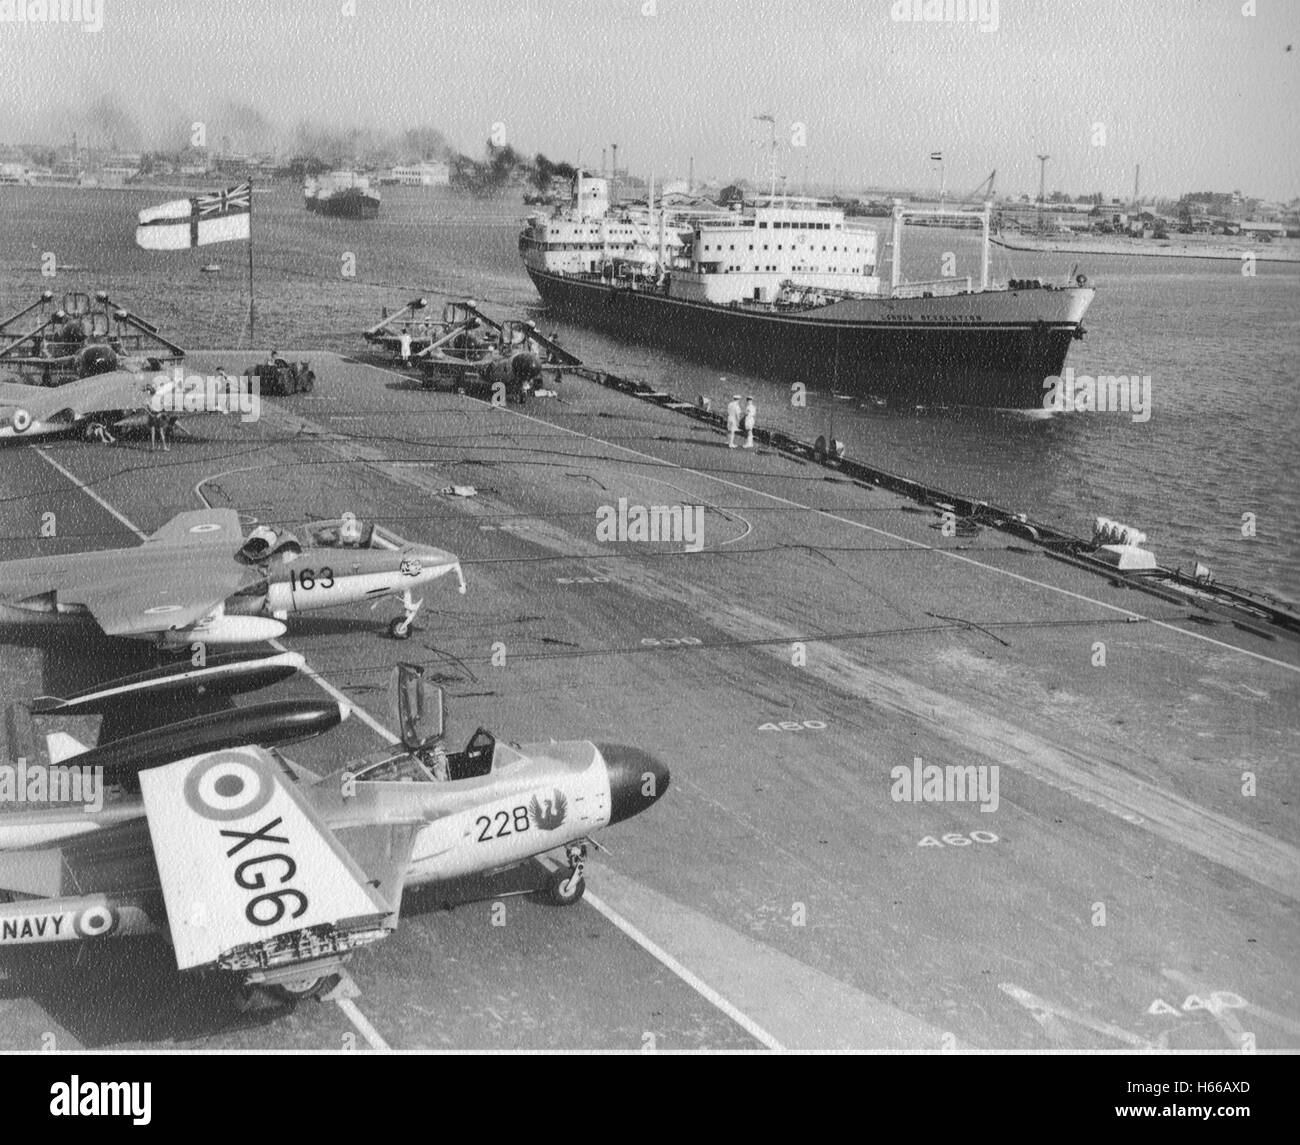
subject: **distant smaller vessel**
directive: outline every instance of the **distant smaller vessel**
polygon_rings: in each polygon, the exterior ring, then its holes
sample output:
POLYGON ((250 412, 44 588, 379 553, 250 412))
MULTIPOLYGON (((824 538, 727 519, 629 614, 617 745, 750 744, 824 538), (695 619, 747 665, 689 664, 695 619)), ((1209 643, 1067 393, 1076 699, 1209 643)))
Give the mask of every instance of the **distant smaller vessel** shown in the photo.
POLYGON ((200 268, 201 273, 213 274, 221 272, 221 265, 218 263, 211 263, 205 265, 200 268))
POLYGON ((316 177, 307 177, 304 184, 304 202, 308 211, 335 217, 373 219, 379 214, 380 193, 371 188, 368 178, 353 171, 339 170, 316 177))

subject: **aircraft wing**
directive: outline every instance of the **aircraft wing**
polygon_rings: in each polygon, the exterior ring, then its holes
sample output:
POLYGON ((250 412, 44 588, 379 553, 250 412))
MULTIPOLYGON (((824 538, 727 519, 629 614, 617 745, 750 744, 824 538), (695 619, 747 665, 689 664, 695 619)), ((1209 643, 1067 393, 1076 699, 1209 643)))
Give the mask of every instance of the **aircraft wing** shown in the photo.
POLYGON ((50 392, 47 387, 30 385, 19 382, 0 382, 0 405, 27 406, 31 403, 38 402, 47 397, 50 392))
POLYGON ((428 826, 428 819, 421 815, 417 820, 410 822, 343 827, 336 832, 336 836, 356 862, 366 871, 372 885, 394 913, 399 912, 406 874, 418 835, 428 826))
POLYGON ((16 410, 22 409, 34 423, 48 422, 54 415, 69 411, 72 417, 63 419, 67 425, 101 413, 141 409, 147 407, 151 391, 144 377, 127 371, 115 371, 73 381, 57 387, 31 386, 14 383, 0 383, 0 415, 9 420, 16 410))
POLYGON ((309 794, 290 783, 265 750, 252 746, 209 753, 140 773, 141 790, 179 969, 215 964, 228 952, 313 927, 381 921, 394 909, 316 811, 309 794))
POLYGON ((61 604, 83 604, 108 635, 138 637, 190 627, 200 622, 238 589, 254 582, 258 573, 233 559, 243 535, 237 512, 228 508, 181 513, 145 540, 140 548, 64 554, 0 563, 0 598, 15 601, 54 592, 61 604))
POLYGON ((166 545, 191 549, 217 548, 233 556, 243 542, 243 529, 237 511, 232 509, 203 509, 178 514, 145 539, 145 545, 166 545))
POLYGON ((140 549, 121 552, 95 583, 83 586, 81 597, 107 635, 140 636, 162 631, 187 628, 199 622, 250 579, 251 570, 233 560, 244 533, 236 511, 229 509, 197 510, 177 515, 146 539, 140 549))
POLYGON ((79 418, 100 412, 141 409, 148 407, 152 389, 145 376, 128 371, 118 370, 69 382, 54 392, 71 399, 61 404, 65 407, 71 407, 79 418))

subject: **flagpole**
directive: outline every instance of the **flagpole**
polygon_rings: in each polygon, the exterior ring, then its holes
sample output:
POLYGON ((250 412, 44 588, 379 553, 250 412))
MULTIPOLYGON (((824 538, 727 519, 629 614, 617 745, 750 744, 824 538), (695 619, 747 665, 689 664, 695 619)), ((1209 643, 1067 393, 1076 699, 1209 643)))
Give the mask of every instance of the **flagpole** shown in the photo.
POLYGON ((250 349, 254 348, 255 338, 255 318, 253 242, 253 180, 250 175, 249 182, 249 229, 248 252, 249 318, 250 349))

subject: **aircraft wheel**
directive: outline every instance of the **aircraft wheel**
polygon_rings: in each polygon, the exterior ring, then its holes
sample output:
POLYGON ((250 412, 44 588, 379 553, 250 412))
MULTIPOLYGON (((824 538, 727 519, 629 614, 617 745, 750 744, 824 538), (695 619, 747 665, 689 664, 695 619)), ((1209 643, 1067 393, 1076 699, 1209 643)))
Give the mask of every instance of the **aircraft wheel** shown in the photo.
POLYGON ((555 906, 566 906, 576 904, 584 896, 586 885, 584 876, 572 879, 572 872, 565 867, 552 873, 545 891, 545 899, 555 906))
POLYGON ((389 623, 387 630, 390 637, 399 640, 404 640, 409 639, 413 631, 413 625, 407 621, 405 617, 398 617, 389 623))
POLYGON ((336 973, 317 977, 285 982, 267 987, 267 992, 279 1000, 294 1003, 310 998, 318 998, 332 990, 340 980, 340 975, 336 973))

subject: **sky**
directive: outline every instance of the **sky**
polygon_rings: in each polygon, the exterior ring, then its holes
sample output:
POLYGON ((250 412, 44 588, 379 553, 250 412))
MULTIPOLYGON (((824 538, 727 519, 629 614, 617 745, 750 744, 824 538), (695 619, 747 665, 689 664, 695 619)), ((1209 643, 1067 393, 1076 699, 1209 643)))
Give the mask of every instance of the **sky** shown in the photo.
POLYGON ((1037 192, 1040 153, 1048 154, 1046 189, 1128 196, 1139 163, 1143 196, 1235 188, 1250 196, 1288 200, 1300 194, 1300 0, 947 0, 977 13, 974 21, 908 19, 916 0, 257 0, 99 0, 98 31, 74 22, 16 22, 15 9, 47 0, 0 0, 0 142, 63 141, 71 131, 118 134, 122 148, 174 146, 189 123, 204 122, 212 142, 274 132, 286 141, 304 120, 323 128, 436 126, 457 148, 478 156, 491 132, 524 152, 598 167, 602 147, 619 143, 619 164, 638 174, 682 178, 693 155, 697 178, 766 177, 768 126, 753 117, 770 113, 778 127, 778 167, 795 190, 805 181, 847 189, 872 185, 937 188, 941 173, 929 154, 941 151, 949 193, 972 191, 996 167, 998 193, 1037 192))

